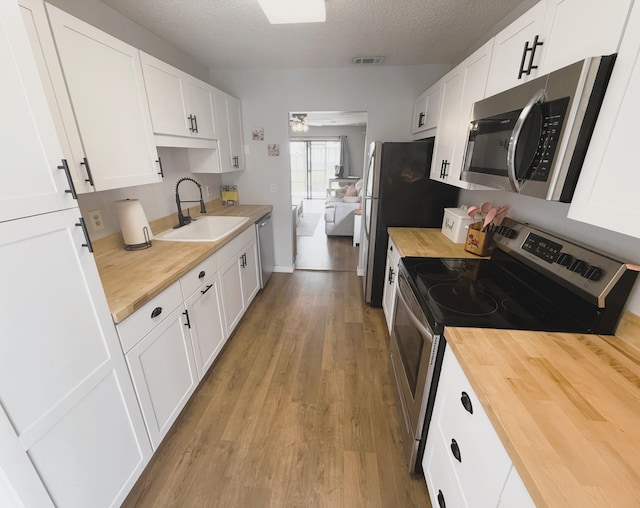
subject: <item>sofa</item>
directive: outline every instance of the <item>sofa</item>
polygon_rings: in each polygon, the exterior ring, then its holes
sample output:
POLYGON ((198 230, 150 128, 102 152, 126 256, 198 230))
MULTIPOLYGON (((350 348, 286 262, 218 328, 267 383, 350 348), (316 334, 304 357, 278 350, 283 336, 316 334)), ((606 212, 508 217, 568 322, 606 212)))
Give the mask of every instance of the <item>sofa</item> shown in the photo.
POLYGON ((325 223, 325 232, 327 236, 353 236, 354 232, 354 215, 356 211, 361 209, 361 205, 363 189, 363 183, 360 179, 358 182, 342 189, 338 192, 336 196, 328 196, 325 202, 325 211, 324 215, 325 223))

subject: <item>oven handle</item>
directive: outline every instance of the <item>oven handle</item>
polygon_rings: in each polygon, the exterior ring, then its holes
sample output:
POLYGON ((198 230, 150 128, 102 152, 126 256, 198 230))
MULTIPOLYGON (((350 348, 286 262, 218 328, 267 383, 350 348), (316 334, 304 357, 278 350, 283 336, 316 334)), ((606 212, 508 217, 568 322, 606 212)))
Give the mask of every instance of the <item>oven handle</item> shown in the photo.
POLYGON ((398 289, 396 293, 397 295, 404 305, 410 318, 413 323, 418 329, 420 331, 425 335, 432 338, 434 333, 426 327, 415 315, 412 310, 401 290, 398 289))
POLYGON ((516 122, 510 137, 506 160, 508 177, 512 187, 513 191, 519 193, 521 188, 517 178, 515 163, 515 152, 520 139, 521 132, 524 125, 535 104, 544 101, 545 93, 545 89, 541 89, 534 94, 522 110, 517 121, 516 122))

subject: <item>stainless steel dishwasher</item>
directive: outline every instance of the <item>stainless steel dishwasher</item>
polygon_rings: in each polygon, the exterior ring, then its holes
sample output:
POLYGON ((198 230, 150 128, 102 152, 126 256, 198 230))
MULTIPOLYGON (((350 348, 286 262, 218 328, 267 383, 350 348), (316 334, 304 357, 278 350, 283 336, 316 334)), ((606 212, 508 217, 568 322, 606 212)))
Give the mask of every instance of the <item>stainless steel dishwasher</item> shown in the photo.
POLYGON ((259 262, 260 266, 260 287, 264 288, 274 269, 274 246, 273 229, 271 213, 268 213, 263 216, 255 223, 256 227, 258 243, 259 262))

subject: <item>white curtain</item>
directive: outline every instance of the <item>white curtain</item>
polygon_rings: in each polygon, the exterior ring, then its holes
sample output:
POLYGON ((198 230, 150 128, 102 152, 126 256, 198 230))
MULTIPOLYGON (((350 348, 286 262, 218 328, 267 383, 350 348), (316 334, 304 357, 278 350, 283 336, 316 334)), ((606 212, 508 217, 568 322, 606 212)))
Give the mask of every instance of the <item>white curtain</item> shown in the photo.
POLYGON ((346 177, 350 175, 350 167, 349 152, 347 144, 347 135, 343 135, 339 136, 340 144, 340 165, 342 168, 341 176, 346 177))

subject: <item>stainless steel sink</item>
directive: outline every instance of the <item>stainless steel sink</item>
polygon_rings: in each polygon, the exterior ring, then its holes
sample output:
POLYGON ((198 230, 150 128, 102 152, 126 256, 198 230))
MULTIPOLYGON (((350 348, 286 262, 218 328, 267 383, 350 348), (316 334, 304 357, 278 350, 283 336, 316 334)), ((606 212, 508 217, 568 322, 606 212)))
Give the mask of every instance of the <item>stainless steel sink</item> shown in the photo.
POLYGON ((155 240, 183 242, 212 242, 217 241, 246 225, 249 221, 249 217, 225 216, 204 216, 193 220, 190 224, 176 229, 170 229, 153 236, 155 240))

